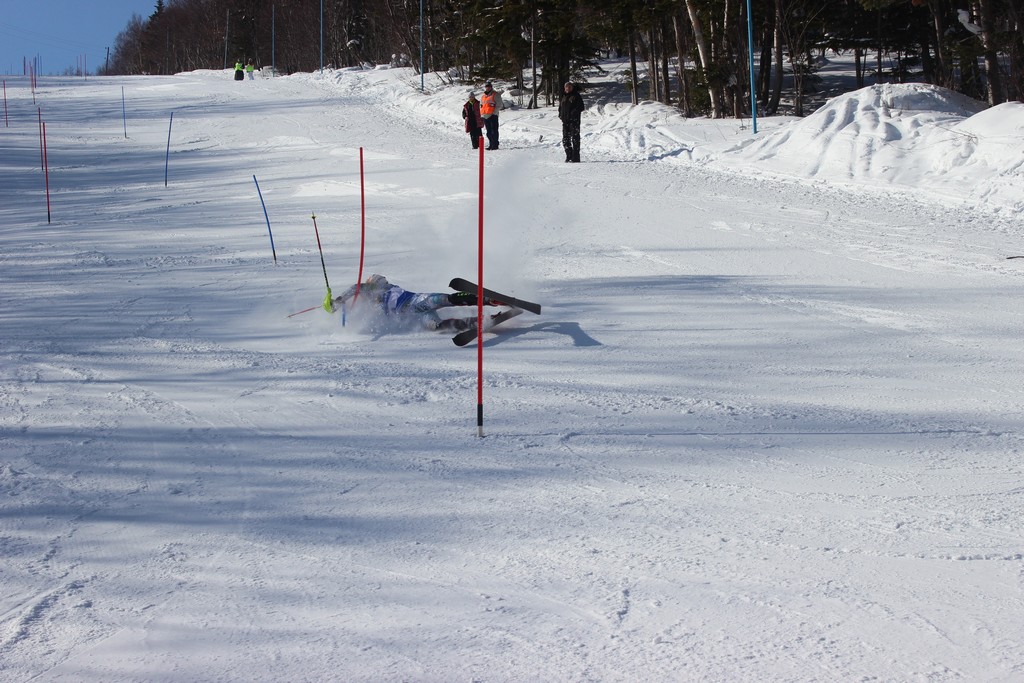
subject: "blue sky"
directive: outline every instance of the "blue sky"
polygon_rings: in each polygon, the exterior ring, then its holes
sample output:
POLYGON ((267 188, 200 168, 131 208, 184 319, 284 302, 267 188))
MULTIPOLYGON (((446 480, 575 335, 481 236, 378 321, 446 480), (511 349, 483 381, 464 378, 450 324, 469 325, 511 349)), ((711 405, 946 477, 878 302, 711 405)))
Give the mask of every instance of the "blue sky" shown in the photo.
POLYGON ((100 0, 93 2, 78 0, 0 0, 0 75, 22 75, 24 59, 40 58, 40 74, 60 74, 80 66, 83 60, 88 73, 93 73, 104 63, 107 47, 113 50, 115 38, 125 28, 134 13, 146 18, 155 10, 156 0, 100 0))

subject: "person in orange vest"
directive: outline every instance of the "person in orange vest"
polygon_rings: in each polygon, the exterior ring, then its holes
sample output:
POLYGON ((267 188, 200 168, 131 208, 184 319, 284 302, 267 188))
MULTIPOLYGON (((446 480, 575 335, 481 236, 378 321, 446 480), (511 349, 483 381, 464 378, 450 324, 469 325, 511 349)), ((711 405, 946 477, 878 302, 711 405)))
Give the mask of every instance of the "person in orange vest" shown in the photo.
POLYGON ((465 122, 465 130, 469 133, 473 150, 478 148, 484 122, 481 113, 481 103, 476 97, 476 92, 469 90, 467 102, 463 105, 462 115, 465 122))
POLYGON ((481 98, 481 104, 480 109, 486 131, 488 142, 487 150, 495 150, 499 148, 499 121, 498 112, 504 108, 499 91, 494 90, 493 86, 491 81, 487 81, 484 88, 484 92, 481 98))

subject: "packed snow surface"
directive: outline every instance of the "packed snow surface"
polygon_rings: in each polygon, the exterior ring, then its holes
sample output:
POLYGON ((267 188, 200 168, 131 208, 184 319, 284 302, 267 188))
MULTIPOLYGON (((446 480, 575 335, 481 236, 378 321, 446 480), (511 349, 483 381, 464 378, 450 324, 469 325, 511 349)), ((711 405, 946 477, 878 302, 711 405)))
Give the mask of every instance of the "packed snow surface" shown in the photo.
POLYGON ((1018 102, 987 109, 944 90, 920 85, 876 85, 839 96, 805 119, 688 120, 659 103, 626 104, 613 76, 584 90, 583 164, 564 164, 556 108, 527 109, 507 91, 499 150, 484 153, 484 281, 489 287, 544 304, 485 337, 480 394, 477 345, 458 348, 440 333, 387 334, 320 308, 328 282, 337 295, 363 274, 379 273, 415 292, 446 291, 450 277, 477 278, 480 172, 459 114, 466 89, 399 69, 333 71, 234 83, 229 71, 132 78, 42 79, 34 95, 27 80, 9 79, 0 150, 0 676, 6 681, 1024 681, 1024 265, 1022 240, 1024 111, 1018 102))

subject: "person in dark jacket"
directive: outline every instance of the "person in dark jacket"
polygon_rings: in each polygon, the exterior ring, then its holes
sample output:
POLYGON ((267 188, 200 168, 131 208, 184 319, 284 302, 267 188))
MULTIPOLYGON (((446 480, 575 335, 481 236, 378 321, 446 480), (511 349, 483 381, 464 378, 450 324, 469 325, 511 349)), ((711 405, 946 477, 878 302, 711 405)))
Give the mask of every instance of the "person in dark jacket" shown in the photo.
POLYGON ((562 122, 562 141, 566 154, 565 162, 580 163, 580 138, 581 116, 584 109, 584 103, 582 98, 573 83, 568 82, 564 84, 564 93, 560 101, 558 115, 562 122))
POLYGON ((469 91, 467 101, 463 107, 462 114, 465 124, 465 130, 469 133, 471 140, 472 148, 477 149, 479 145, 484 121, 481 114, 480 101, 477 99, 474 91, 469 91))

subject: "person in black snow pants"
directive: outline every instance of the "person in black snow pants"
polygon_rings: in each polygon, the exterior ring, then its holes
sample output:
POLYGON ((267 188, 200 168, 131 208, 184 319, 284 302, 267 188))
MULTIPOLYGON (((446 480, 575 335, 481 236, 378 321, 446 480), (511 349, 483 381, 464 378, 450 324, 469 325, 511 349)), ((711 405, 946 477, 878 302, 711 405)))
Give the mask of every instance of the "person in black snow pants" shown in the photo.
POLYGON ((463 107, 462 114, 465 124, 465 130, 470 134, 472 149, 478 149, 482 132, 484 125, 484 121, 481 115, 480 102, 476 97, 475 92, 471 90, 468 94, 468 99, 463 107))
POLYGON ((580 139, 581 115, 584 109, 584 101, 572 82, 565 82, 564 87, 564 93, 560 101, 558 114, 562 124, 562 142, 566 155, 565 162, 580 163, 580 139))

